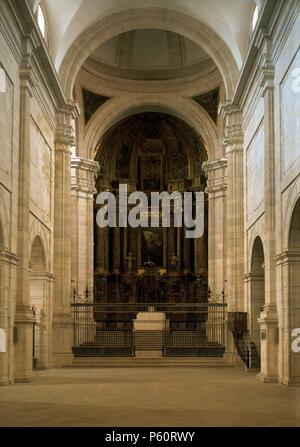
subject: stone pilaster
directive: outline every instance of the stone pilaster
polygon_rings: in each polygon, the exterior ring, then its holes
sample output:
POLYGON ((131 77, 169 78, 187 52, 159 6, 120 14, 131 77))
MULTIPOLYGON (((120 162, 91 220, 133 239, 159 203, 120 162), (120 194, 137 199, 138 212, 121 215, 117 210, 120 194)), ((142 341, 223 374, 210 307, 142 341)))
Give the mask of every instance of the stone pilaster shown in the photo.
POLYGON ((73 104, 58 111, 55 141, 55 196, 54 261, 55 284, 54 293, 53 320, 53 365, 58 367, 61 366, 71 364, 73 357, 72 353, 73 331, 73 327, 71 311, 71 238, 72 234, 71 213, 71 148, 74 144, 72 121, 77 116, 77 109, 73 104))
MULTIPOLYGON (((96 224, 96 248, 95 252, 96 260, 96 269, 95 274, 98 276, 107 276, 109 271, 109 227, 101 228, 96 224)), ((105 183, 100 181, 97 185, 97 192, 99 193, 102 191, 109 191, 110 189, 105 183)))
POLYGON ((86 289, 93 290, 94 266, 94 194, 96 193, 95 182, 99 170, 99 166, 98 162, 77 157, 72 157, 71 162, 71 183, 73 228, 72 235, 72 283, 78 294, 81 296, 86 289))
POLYGON ((0 254, 0 282, 1 286, 0 291, 0 328, 5 332, 5 352, 0 352, 0 385, 6 385, 14 382, 14 343, 13 336, 15 305, 15 299, 16 291, 14 286, 16 283, 16 277, 19 258, 14 254, 5 249, 0 254))
POLYGON ((232 312, 245 310, 244 295, 244 224, 243 167, 243 137, 241 119, 241 111, 237 108, 229 105, 222 108, 222 114, 225 120, 225 136, 224 143, 227 160, 227 174, 226 231, 227 263, 227 287, 226 293, 228 305, 228 310, 232 312))
POLYGON ((207 181, 206 194, 208 194, 208 220, 209 224, 208 239, 208 283, 214 296, 220 294, 225 287, 226 271, 226 203, 227 181, 227 159, 224 158, 207 162, 206 161, 203 167, 207 175, 207 181))
POLYGON ((21 382, 33 380, 34 376, 32 369, 33 324, 34 320, 30 305, 29 274, 29 259, 30 255, 29 238, 29 214, 30 192, 30 150, 31 146, 30 137, 30 105, 32 94, 32 90, 38 82, 34 74, 32 54, 37 45, 36 37, 34 33, 23 42, 23 57, 20 69, 20 126, 19 193, 18 216, 18 255, 20 259, 18 266, 17 279, 17 295, 15 319, 15 381, 21 382))
MULTIPOLYGON (((242 118, 240 109, 229 104, 221 107, 221 114, 225 122, 225 132, 224 145, 227 161, 227 189, 226 212, 226 285, 225 290, 228 307, 228 312, 236 312, 245 310, 244 295, 244 222, 243 169, 243 143, 242 118)), ((225 358, 230 364, 239 361, 237 356, 233 337, 229 330, 227 333, 227 342, 225 358)))
POLYGON ((258 377, 263 381, 270 382, 277 382, 278 378, 278 366, 277 362, 278 354, 278 323, 276 297, 276 266, 275 262, 276 250, 275 217, 275 155, 274 132, 274 69, 271 58, 272 46, 271 40, 267 37, 260 35, 257 45, 262 48, 263 59, 260 83, 262 90, 262 96, 264 100, 264 156, 265 182, 264 186, 265 220, 265 244, 264 248, 265 260, 265 304, 259 320, 261 327, 261 372, 258 377))

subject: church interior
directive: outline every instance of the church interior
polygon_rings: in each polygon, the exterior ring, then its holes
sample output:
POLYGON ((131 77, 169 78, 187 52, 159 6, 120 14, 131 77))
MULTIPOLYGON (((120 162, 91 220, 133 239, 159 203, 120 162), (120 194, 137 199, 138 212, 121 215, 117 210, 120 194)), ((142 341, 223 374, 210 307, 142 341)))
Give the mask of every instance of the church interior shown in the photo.
MULTIPOLYGON (((300 0, 68 0, 0 0, 0 386, 0 426, 75 426, 79 425, 114 426, 300 426, 300 391, 300 0), (119 198, 125 185, 129 195, 141 191, 149 200, 153 192, 203 197, 203 231, 201 237, 186 238, 187 222, 176 225, 175 200, 169 202, 170 222, 165 226, 98 226, 96 217, 101 207, 97 198, 103 193, 119 198)), ((163 220, 161 209, 153 210, 148 202, 147 214, 150 220, 163 220)), ((194 217, 198 206, 194 198, 191 205, 194 217)))

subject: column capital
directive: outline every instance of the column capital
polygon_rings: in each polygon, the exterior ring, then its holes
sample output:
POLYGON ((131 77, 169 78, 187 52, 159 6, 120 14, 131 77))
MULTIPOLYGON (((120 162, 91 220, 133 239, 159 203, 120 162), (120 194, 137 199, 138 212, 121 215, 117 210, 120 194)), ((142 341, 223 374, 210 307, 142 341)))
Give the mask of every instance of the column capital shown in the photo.
POLYGON ((220 158, 220 159, 205 161, 202 166, 205 173, 207 174, 213 171, 215 171, 221 169, 226 169, 227 167, 227 158, 220 158))
POLYGON ((259 74, 258 84, 262 89, 262 95, 263 97, 268 89, 274 89, 274 75, 275 71, 273 61, 272 59, 273 41, 269 33, 263 29, 259 31, 255 41, 255 46, 259 49, 260 53, 259 74))
POLYGON ((32 61, 32 56, 29 54, 27 54, 23 56, 19 71, 20 81, 20 86, 21 90, 27 90, 30 96, 32 96, 32 91, 38 84, 39 83, 38 78, 33 68, 32 61))
POLYGON ((92 194, 96 194, 95 182, 100 169, 99 168, 99 163, 96 161, 79 157, 71 157, 71 189, 73 190, 80 191, 92 194))
POLYGON ((277 307, 276 303, 268 303, 270 304, 265 304, 258 320, 259 323, 264 324, 262 323, 273 324, 278 324, 278 320, 277 307))
POLYGON ((300 263, 300 251, 298 250, 294 251, 288 250, 279 254, 274 257, 274 262, 275 260, 276 265, 282 265, 296 263, 296 264, 300 263))
POLYGON ((243 146, 243 137, 242 116, 242 112, 239 106, 234 105, 230 103, 222 104, 220 111, 221 115, 225 122, 225 126, 224 131, 225 136, 223 141, 223 145, 226 149, 229 145, 230 147, 237 146, 243 146))
POLYGON ((266 63, 261 69, 261 71, 258 82, 262 90, 261 95, 263 98, 268 90, 274 91, 274 82, 275 70, 273 65, 272 64, 266 63))
POLYGON ((242 112, 240 106, 233 104, 229 101, 226 102, 219 105, 219 112, 222 118, 226 120, 226 119, 231 118, 231 119, 235 118, 235 119, 239 117, 240 116, 242 112))
MULTIPOLYGON (((56 116, 56 125, 55 142, 64 146, 75 146, 75 140, 73 128, 72 121, 78 117, 80 112, 78 104, 75 102, 70 101, 62 107, 57 109, 56 116)), ((61 147, 58 145, 56 149, 66 149, 61 147)))
POLYGON ((210 197, 214 194, 221 192, 224 193, 227 189, 227 158, 220 158, 220 159, 204 162, 203 167, 204 172, 206 173, 208 178, 207 181, 207 186, 205 191, 210 197))
POLYGON ((0 260, 3 262, 16 266, 18 265, 20 259, 16 254, 11 252, 5 248, 0 252, 0 260))

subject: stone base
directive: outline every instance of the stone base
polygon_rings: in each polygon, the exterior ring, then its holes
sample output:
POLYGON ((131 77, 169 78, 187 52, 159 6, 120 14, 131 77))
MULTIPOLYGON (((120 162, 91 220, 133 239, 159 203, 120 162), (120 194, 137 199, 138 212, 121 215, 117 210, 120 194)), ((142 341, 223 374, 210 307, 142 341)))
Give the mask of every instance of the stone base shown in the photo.
POLYGON ((1 379, 0 377, 0 386, 10 385, 8 384, 10 384, 10 380, 6 377, 2 377, 1 379))
POLYGON ((72 351, 73 339, 73 325, 72 316, 69 314, 55 314, 54 316, 52 330, 53 349, 52 352, 52 367, 58 367, 71 366, 73 362, 73 355, 72 351))
POLYGON ((274 376, 261 372, 260 373, 256 375, 257 379, 264 383, 278 383, 278 377, 276 376, 274 376))
POLYGON ((282 384, 287 386, 290 387, 300 387, 300 377, 293 378, 289 378, 285 377, 282 381, 282 384))
POLYGON ((27 373, 23 373, 25 374, 15 376, 14 382, 17 383, 29 383, 34 381, 35 379, 36 381, 37 376, 35 373, 31 372, 27 373))
POLYGON ((166 327, 166 323, 167 321, 165 317, 165 313, 161 312, 149 311, 147 312, 140 312, 138 313, 136 318, 133 322, 134 331, 164 331, 166 327))
POLYGON ((54 353, 52 356, 52 367, 55 368, 59 368, 63 367, 72 366, 74 358, 74 355, 71 353, 54 353))
POLYGON ((161 358, 162 356, 162 349, 150 350, 144 350, 140 349, 142 350, 136 350, 135 353, 135 357, 140 358, 161 358))
POLYGON ((225 363, 229 365, 236 365, 237 361, 237 354, 234 352, 228 352, 226 351, 223 357, 225 363))

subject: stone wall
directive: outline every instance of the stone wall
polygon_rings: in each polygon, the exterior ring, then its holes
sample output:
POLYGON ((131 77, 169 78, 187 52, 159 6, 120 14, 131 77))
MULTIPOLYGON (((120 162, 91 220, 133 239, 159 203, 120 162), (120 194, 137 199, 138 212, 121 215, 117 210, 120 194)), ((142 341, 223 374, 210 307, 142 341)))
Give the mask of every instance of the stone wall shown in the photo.
MULTIPOLYGON (((58 133, 65 136, 66 148, 71 144, 67 119, 59 126, 57 120, 58 112, 64 116, 70 116, 70 107, 68 108, 41 35, 37 28, 34 17, 25 2, 10 1, 0 3, 0 68, 5 74, 4 90, 0 94, 0 141, 1 153, 0 176, 0 219, 1 237, 0 270, 0 326, 5 332, 4 348, 0 355, 0 384, 31 380, 34 376, 32 359, 33 339, 33 327, 36 332, 36 354, 38 365, 49 368, 52 364, 52 326, 54 301, 53 290, 54 273, 60 267, 54 263, 54 193, 61 194, 60 190, 55 183, 55 164, 58 133), (36 250, 37 240, 40 248, 36 250)), ((70 295, 65 289, 64 293, 70 300, 70 295)))
POLYGON ((291 260, 288 255, 288 243, 291 218, 298 196, 296 192, 300 171, 299 130, 300 102, 299 73, 300 6, 299 2, 291 0, 275 6, 265 31, 261 30, 255 35, 252 45, 256 56, 253 61, 245 64, 244 75, 247 80, 243 86, 243 92, 238 102, 243 116, 244 150, 244 172, 245 204, 244 213, 245 235, 245 256, 244 261, 245 283, 245 305, 250 315, 254 298, 251 283, 258 280, 251 268, 255 238, 259 237, 263 243, 264 253, 265 302, 259 320, 261 331, 261 358, 262 362, 260 378, 264 381, 277 381, 288 384, 299 381, 300 370, 297 361, 292 369, 289 365, 295 354, 291 350, 291 313, 296 311, 295 304, 291 304, 291 289, 287 280, 291 260))

